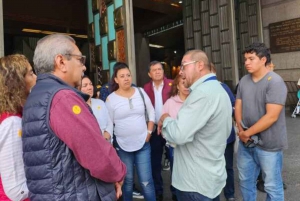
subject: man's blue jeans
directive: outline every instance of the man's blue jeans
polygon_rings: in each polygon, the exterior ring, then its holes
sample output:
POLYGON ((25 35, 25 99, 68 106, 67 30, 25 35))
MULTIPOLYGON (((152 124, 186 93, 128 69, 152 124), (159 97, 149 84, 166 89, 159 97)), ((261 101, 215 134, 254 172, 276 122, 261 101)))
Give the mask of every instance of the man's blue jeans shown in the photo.
POLYGON ((156 201, 154 185, 152 177, 151 162, 151 156, 150 158, 151 150, 150 143, 146 142, 143 147, 139 150, 132 152, 127 152, 121 149, 119 145, 115 141, 116 150, 122 162, 126 165, 127 171, 122 189, 123 193, 123 201, 132 201, 132 197, 134 177, 134 165, 136 168, 137 174, 140 185, 142 189, 142 192, 146 201, 156 201))
POLYGON ((261 169, 263 178, 265 182, 265 191, 267 192, 267 196, 266 201, 284 201, 284 192, 283 188, 281 170, 282 172, 282 161, 283 155, 282 151, 273 152, 265 151, 257 147, 251 148, 245 148, 243 144, 240 140, 237 156, 237 165, 239 172, 240 188, 242 195, 244 201, 255 201, 257 193, 256 186, 256 179, 261 169))
POLYGON ((193 192, 189 192, 181 191, 177 189, 176 190, 177 200, 180 201, 220 201, 219 196, 216 196, 218 197, 212 199, 205 196, 199 193, 193 192))

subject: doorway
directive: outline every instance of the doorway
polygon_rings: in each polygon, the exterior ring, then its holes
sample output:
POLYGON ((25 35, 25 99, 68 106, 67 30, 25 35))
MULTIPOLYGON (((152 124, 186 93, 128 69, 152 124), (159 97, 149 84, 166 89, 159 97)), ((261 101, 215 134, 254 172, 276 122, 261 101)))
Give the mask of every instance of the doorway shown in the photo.
POLYGON ((154 60, 160 61, 163 65, 166 78, 173 79, 178 73, 182 57, 185 51, 184 40, 183 20, 182 1, 176 0, 133 0, 133 15, 135 39, 136 66, 137 84, 138 86, 142 86, 149 81, 148 72, 148 64, 154 60))

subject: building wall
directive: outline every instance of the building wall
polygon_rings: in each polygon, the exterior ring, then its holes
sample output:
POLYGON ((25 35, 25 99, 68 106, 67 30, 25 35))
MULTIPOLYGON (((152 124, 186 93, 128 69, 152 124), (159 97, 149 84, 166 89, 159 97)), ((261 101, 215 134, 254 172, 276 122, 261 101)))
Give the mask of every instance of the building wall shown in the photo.
MULTIPOLYGON (((269 31, 268 27, 270 23, 273 23, 287 20, 296 18, 300 18, 300 0, 261 0, 262 11, 263 31, 263 35, 264 41, 268 47, 270 46, 269 31)), ((272 59, 275 66, 275 72, 282 76, 285 81, 297 81, 300 77, 300 51, 295 51, 297 52, 277 53, 272 54, 272 59)))

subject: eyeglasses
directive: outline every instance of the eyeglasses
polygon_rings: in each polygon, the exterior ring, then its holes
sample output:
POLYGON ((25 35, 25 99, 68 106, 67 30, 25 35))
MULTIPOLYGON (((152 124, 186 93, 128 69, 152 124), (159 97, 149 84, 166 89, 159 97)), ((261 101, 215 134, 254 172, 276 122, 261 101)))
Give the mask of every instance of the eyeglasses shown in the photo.
POLYGON ((68 54, 64 54, 67 56, 71 56, 80 57, 80 59, 79 60, 82 65, 85 65, 86 60, 86 56, 84 55, 68 54))
POLYGON ((182 72, 184 69, 184 67, 190 64, 192 64, 200 61, 192 61, 185 63, 181 64, 180 69, 182 72))

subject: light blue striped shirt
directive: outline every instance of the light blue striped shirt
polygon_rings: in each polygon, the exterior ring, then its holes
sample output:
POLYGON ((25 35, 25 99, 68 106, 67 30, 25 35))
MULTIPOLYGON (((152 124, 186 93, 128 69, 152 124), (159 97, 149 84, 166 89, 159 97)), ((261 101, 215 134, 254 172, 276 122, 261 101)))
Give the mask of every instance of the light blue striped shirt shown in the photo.
POLYGON ((167 141, 178 145, 174 150, 174 162, 172 178, 172 185, 179 190, 187 192, 196 192, 210 198, 214 198, 220 194, 226 182, 226 175, 224 154, 227 138, 229 137, 232 125, 232 106, 228 95, 221 85, 218 80, 210 80, 205 82, 206 79, 216 75, 209 74, 200 78, 190 87, 191 92, 181 108, 175 120, 171 118, 166 118, 163 124, 162 132, 167 141))

